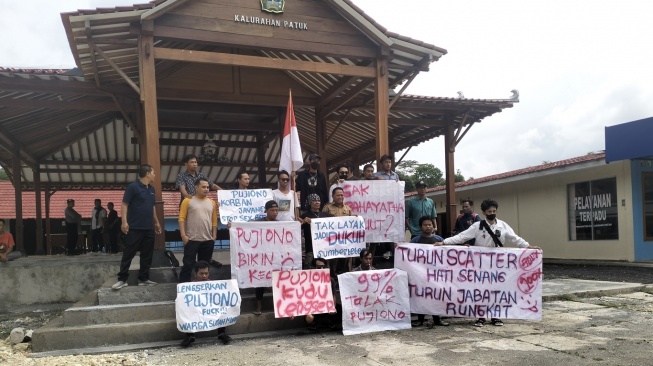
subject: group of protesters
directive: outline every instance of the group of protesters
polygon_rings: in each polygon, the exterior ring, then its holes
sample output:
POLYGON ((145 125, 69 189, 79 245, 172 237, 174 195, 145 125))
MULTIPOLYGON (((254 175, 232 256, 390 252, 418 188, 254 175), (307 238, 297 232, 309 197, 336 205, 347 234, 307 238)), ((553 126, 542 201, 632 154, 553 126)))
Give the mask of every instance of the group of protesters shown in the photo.
MULTIPOLYGON (((301 225, 303 236, 303 268, 330 268, 333 280, 338 274, 350 271, 373 270, 374 251, 386 244, 391 245, 383 250, 385 259, 391 256, 392 243, 377 243, 360 252, 359 265, 355 266, 351 258, 339 258, 328 260, 321 258, 313 258, 312 237, 310 232, 311 220, 325 217, 352 216, 352 209, 345 203, 343 187, 345 181, 354 179, 398 181, 398 176, 392 169, 392 158, 384 154, 379 161, 382 170, 374 174, 374 167, 369 164, 364 167, 364 174, 361 178, 353 177, 352 172, 345 166, 338 167, 336 180, 327 192, 327 179, 319 170, 320 155, 312 154, 308 156, 309 168, 299 173, 296 179, 296 192, 290 189, 291 173, 282 170, 277 173, 278 188, 273 191, 273 199, 265 203, 265 215, 260 221, 298 221, 301 225)), ((191 281, 195 272, 195 281, 209 280, 207 276, 202 277, 208 270, 207 264, 221 265, 212 259, 219 218, 219 205, 207 196, 209 191, 223 189, 198 171, 198 159, 194 154, 184 157, 185 170, 178 175, 176 187, 181 193, 179 224, 181 238, 184 244, 183 266, 179 278, 182 283, 191 281)), ((435 205, 432 200, 426 197, 426 183, 416 182, 417 195, 406 202, 406 228, 411 232, 411 242, 434 245, 472 245, 488 247, 501 246, 507 242, 521 248, 538 249, 515 234, 508 224, 496 218, 498 202, 486 199, 481 205, 485 220, 473 211, 473 201, 463 200, 463 212, 457 219, 455 236, 445 239, 435 234, 437 230, 435 205)), ((160 233, 161 229, 154 207, 154 190, 151 184, 155 176, 152 166, 144 165, 139 169, 139 179, 127 187, 122 204, 122 232, 126 235, 124 251, 117 283, 112 286, 115 291, 127 286, 128 270, 135 253, 140 250, 139 286, 152 286, 157 284, 149 279, 153 245, 153 232, 160 233)), ((249 188, 249 175, 245 170, 237 174, 235 188, 241 190, 249 188)), ((257 308, 254 314, 261 315, 264 289, 256 289, 257 308)), ((445 326, 450 324, 438 316, 434 316, 432 324, 445 326)), ((194 341, 194 335, 189 333, 181 345, 186 347, 194 341)), ((221 340, 226 344, 230 339, 222 328, 219 332, 221 340)), ((311 315, 306 318, 308 326, 315 326, 315 317, 311 315)), ((422 314, 414 325, 422 325, 425 319, 422 314)), ((493 325, 503 325, 500 319, 491 319, 493 325)), ((474 325, 483 326, 485 319, 478 319, 474 325)))

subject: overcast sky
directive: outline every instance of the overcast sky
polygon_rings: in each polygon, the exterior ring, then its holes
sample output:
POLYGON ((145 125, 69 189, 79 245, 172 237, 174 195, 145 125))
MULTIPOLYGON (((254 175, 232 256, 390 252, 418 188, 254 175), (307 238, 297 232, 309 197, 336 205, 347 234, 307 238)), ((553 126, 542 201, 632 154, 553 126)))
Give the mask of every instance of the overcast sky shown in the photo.
MULTIPOLYGON (((456 151, 456 167, 467 177, 479 177, 573 157, 604 149, 604 127, 653 116, 653 32, 650 27, 653 2, 638 0, 590 1, 462 0, 451 1, 431 0, 352 0, 388 30, 447 49, 449 53, 431 65, 431 72, 419 74, 405 93, 432 96, 456 97, 459 90, 468 98, 510 98, 512 88, 520 91, 520 103, 475 125, 463 139, 456 151)), ((61 12, 148 2, 141 0, 64 0, 0 0, 0 34, 4 35, 0 47, 0 66, 32 68, 71 68, 75 66, 60 18, 61 12)), ((434 164, 444 170, 444 146, 440 137, 413 148, 405 158, 434 164)))

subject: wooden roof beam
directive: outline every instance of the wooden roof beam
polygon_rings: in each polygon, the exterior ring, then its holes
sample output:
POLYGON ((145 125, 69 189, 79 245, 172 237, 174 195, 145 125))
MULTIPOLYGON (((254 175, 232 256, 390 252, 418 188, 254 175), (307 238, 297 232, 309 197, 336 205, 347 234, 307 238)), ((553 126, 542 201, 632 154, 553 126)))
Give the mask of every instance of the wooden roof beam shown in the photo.
POLYGON ((173 118, 162 116, 159 119, 159 128, 170 131, 178 131, 177 127, 186 130, 191 129, 195 129, 199 132, 204 132, 208 129, 212 129, 226 131, 251 131, 258 132, 263 131, 276 132, 280 129, 278 123, 245 122, 239 121, 207 120, 202 120, 194 118, 173 118))
POLYGON ((135 84, 133 80, 126 75, 124 71, 119 68, 111 58, 106 55, 95 43, 89 42, 92 47, 105 61, 111 65, 111 66, 124 80, 136 93, 141 94, 140 88, 135 84))
POLYGON ((35 170, 38 168, 38 160, 34 156, 19 145, 18 145, 13 141, 17 141, 6 129, 0 126, 0 141, 5 149, 10 153, 13 158, 17 158, 16 153, 17 148, 18 148, 20 160, 24 161, 29 167, 35 170))
POLYGON ((354 66, 346 65, 292 60, 253 56, 201 51, 192 51, 155 47, 154 52, 155 58, 162 59, 189 62, 193 62, 225 65, 247 67, 282 70, 288 70, 342 75, 363 77, 366 78, 374 78, 376 72, 373 67, 354 66))
MULTIPOLYGON (((161 146, 167 145, 172 146, 202 146, 208 141, 202 140, 176 139, 166 138, 160 138, 159 142, 161 146)), ((256 149, 259 143, 255 142, 235 141, 228 141, 214 140, 218 147, 241 148, 247 148, 256 149)), ((134 139, 132 139, 132 143, 134 143, 134 139)))
POLYGON ((52 99, 48 100, 0 98, 0 106, 7 107, 24 108, 32 110, 43 109, 68 110, 80 110, 103 111, 115 111, 120 110, 113 103, 75 100, 66 100, 52 99))
MULTIPOLYGON (((347 94, 342 95, 324 107, 324 118, 328 117, 329 115, 338 110, 343 109, 342 107, 349 102, 354 98, 361 92, 370 86, 374 81, 374 79, 362 80, 359 84, 349 90, 347 94)), ((349 108, 343 108, 346 109, 351 109, 349 108)))

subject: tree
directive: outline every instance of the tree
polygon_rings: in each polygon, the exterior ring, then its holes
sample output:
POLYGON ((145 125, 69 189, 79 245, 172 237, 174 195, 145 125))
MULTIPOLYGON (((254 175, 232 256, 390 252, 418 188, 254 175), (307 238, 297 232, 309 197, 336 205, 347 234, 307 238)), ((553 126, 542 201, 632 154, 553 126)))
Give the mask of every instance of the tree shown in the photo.
POLYGON ((0 168, 0 181, 9 180, 8 176, 7 175, 7 174, 3 168, 0 168))
MULTIPOLYGON (((432 164, 426 163, 422 164, 414 160, 407 160, 400 163, 395 169, 398 175, 400 180, 405 181, 405 192, 411 192, 415 190, 415 182, 424 181, 428 187, 434 187, 442 185, 445 183, 443 172, 432 164)), ((461 173, 460 177, 464 180, 461 173)))
POLYGON ((455 176, 455 182, 464 182, 465 180, 465 179, 460 169, 457 169, 455 176))

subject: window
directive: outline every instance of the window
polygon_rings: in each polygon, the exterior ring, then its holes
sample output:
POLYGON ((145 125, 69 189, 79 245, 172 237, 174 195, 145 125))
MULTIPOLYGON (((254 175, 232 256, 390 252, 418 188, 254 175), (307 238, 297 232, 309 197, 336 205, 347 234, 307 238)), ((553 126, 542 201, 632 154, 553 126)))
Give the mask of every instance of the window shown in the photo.
MULTIPOLYGON (((577 183, 568 185, 569 229, 569 240, 618 240, 618 218, 616 184, 616 177, 592 181, 577 183)), ((653 189, 651 192, 651 200, 653 200, 653 189)), ((653 210, 652 212, 652 223, 653 221, 653 210)))

